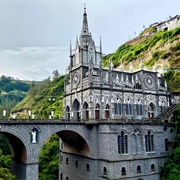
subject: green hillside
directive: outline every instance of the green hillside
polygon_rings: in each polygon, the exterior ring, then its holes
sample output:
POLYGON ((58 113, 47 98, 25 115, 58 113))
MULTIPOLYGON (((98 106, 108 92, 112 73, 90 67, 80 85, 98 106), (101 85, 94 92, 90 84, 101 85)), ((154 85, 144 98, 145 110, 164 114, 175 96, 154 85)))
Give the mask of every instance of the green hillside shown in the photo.
POLYGON ((34 83, 30 82, 26 82, 19 80, 15 80, 15 79, 11 77, 7 77, 3 75, 0 78, 0 117, 4 116, 3 115, 3 110, 5 109, 7 113, 7 116, 9 116, 9 114, 12 108, 17 104, 25 97, 27 92, 29 89, 34 83))
POLYGON ((54 118, 58 118, 63 115, 63 100, 64 80, 64 76, 59 76, 61 77, 56 77, 52 82, 48 79, 38 83, 36 86, 30 88, 25 98, 17 105, 12 109, 11 114, 16 114, 16 118, 28 118, 28 113, 29 109, 35 117, 36 118, 40 118, 44 119, 49 117, 51 111, 54 111, 54 118))
POLYGON ((163 68, 170 69, 170 71, 166 77, 168 82, 168 84, 172 91, 180 91, 180 71, 179 73, 180 65, 180 27, 170 31, 156 31, 156 27, 147 28, 147 29, 137 37, 130 41, 120 46, 114 53, 104 56, 103 61, 104 66, 108 68, 111 59, 114 65, 118 70, 122 62, 125 70, 128 70, 131 64, 135 71, 138 69, 141 61, 144 68, 152 69, 155 63, 159 70, 163 68))

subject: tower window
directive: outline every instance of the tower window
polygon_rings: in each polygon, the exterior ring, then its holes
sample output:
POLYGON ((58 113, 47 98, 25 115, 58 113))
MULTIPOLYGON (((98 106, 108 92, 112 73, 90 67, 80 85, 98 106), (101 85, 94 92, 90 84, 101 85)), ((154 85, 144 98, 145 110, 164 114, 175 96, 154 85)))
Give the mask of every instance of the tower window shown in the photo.
POLYGON ((90 167, 88 163, 86 165, 86 170, 89 171, 90 171, 90 167))
POLYGON ((168 139, 166 137, 164 142, 165 144, 165 151, 169 151, 168 139))
POLYGON ((152 131, 148 131, 147 135, 145 135, 145 140, 146 148, 146 152, 149 152, 154 151, 154 138, 152 133, 150 132, 152 131))
POLYGON ((78 161, 76 159, 75 163, 75 167, 78 167, 78 161))
POLYGON ((155 165, 153 163, 151 166, 151 170, 152 172, 155 171, 155 165))
POLYGON ((63 174, 61 172, 60 179, 61 180, 63 180, 63 174))
POLYGON ((106 175, 107 175, 107 170, 105 166, 103 169, 103 174, 106 175))
POLYGON ((141 173, 141 166, 139 164, 137 167, 137 173, 141 173))
POLYGON ((122 167, 121 172, 122 176, 125 175, 126 175, 126 171, 125 167, 122 167))
POLYGON ((127 134, 126 136, 123 130, 119 136, 118 134, 118 152, 119 154, 123 154, 128 153, 128 143, 127 134))
POLYGON ((69 161, 67 157, 66 160, 66 164, 69 164, 69 161))

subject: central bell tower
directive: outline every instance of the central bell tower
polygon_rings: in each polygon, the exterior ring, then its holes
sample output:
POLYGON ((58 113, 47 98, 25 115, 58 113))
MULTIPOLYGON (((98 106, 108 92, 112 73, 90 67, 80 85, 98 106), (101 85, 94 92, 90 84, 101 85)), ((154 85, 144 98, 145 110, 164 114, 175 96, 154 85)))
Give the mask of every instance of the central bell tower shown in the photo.
MULTIPOLYGON (((93 41, 92 35, 89 31, 87 14, 86 9, 86 7, 84 7, 83 20, 82 25, 82 29, 79 37, 77 36, 76 38, 75 49, 72 49, 72 45, 70 42, 70 61, 69 74, 69 78, 66 78, 65 83, 65 103, 64 101, 65 109, 65 118, 68 119, 82 119, 83 117, 83 108, 85 101, 88 105, 89 104, 89 100, 90 92, 87 92, 85 98, 85 90, 93 80, 92 76, 95 75, 99 76, 98 75, 99 72, 98 69, 101 65, 102 53, 101 42, 101 38, 100 41, 100 45, 99 47, 95 46, 94 39, 93 41)), ((90 117, 89 113, 84 118, 90 117)))

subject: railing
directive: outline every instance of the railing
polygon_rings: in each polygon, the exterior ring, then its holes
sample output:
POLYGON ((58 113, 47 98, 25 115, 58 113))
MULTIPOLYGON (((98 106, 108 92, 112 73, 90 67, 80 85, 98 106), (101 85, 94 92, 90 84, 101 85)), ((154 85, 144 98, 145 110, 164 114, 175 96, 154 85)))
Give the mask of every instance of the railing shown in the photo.
POLYGON ((0 125, 3 124, 9 124, 18 123, 23 124, 25 123, 30 124, 43 123, 47 124, 58 123, 64 124, 63 123, 67 124, 72 123, 72 124, 76 123, 83 124, 81 123, 88 124, 99 124, 103 123, 110 124, 165 124, 161 121, 162 120, 157 118, 151 119, 144 119, 140 120, 136 119, 109 119, 111 118, 105 119, 15 119, 4 118, 0 119, 0 125))

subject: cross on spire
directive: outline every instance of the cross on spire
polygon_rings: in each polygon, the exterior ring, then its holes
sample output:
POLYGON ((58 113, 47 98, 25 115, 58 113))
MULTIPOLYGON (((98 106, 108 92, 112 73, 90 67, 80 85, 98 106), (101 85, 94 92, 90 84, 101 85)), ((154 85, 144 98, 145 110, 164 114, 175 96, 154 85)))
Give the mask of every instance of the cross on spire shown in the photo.
POLYGON ((84 4, 84 8, 83 21, 82 29, 82 33, 88 33, 89 34, 88 24, 87 17, 86 8, 86 4, 84 4))

